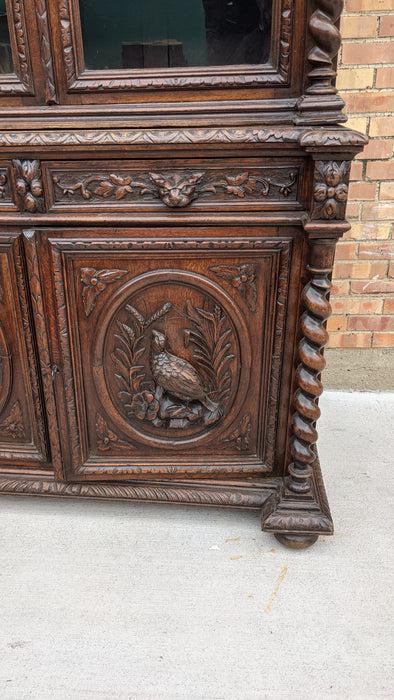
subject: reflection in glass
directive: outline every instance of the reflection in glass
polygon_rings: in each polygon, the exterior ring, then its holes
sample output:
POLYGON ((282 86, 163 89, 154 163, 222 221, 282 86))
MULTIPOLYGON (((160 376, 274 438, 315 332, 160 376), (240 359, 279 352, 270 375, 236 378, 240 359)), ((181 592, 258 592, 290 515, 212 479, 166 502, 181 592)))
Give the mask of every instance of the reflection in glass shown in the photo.
POLYGON ((6 11, 5 0, 0 0, 0 74, 8 74, 13 72, 13 65, 11 52, 10 39, 6 11))
POLYGON ((95 69, 193 67, 214 65, 219 66, 235 64, 263 64, 269 59, 272 0, 127 0, 110 0, 80 0, 81 24, 86 68, 95 69))

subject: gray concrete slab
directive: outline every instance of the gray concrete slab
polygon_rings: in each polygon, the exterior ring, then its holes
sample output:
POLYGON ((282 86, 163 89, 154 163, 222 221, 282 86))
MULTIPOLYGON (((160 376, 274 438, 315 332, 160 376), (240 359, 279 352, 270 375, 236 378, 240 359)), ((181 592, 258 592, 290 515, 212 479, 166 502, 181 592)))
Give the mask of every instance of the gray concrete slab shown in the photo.
POLYGON ((309 550, 293 551, 283 548, 271 535, 260 532, 257 514, 196 508, 4 497, 0 501, 0 700, 177 699, 203 700, 308 699, 326 700, 392 698, 394 694, 392 658, 393 645, 391 580, 392 574, 393 415, 394 394, 326 393, 322 401, 320 456, 336 527, 335 538, 322 538, 309 550))

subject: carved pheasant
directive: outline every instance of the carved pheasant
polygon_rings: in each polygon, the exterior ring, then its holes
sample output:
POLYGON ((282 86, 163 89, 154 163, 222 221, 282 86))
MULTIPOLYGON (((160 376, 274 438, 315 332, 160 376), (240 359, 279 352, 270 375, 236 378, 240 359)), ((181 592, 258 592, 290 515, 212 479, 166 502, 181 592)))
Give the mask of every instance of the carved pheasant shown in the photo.
POLYGON ((209 411, 213 412, 217 410, 219 406, 208 397, 203 387, 201 379, 191 364, 185 360, 170 353, 166 348, 166 335, 158 331, 152 330, 151 363, 151 368, 153 377, 158 386, 173 396, 188 402, 195 400, 200 401, 209 411))

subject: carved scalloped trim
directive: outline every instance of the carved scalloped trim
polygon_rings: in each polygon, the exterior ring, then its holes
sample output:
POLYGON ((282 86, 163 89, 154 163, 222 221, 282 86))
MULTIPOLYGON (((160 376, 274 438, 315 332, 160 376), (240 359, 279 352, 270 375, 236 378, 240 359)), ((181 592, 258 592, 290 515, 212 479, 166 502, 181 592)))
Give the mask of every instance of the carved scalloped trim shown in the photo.
POLYGON ((114 130, 60 131, 56 130, 46 131, 0 131, 0 147, 18 147, 37 146, 60 147, 69 146, 82 147, 94 145, 103 147, 137 145, 215 144, 264 143, 280 144, 285 143, 299 144, 303 148, 335 146, 342 148, 361 148, 367 144, 368 138, 358 132, 346 129, 322 129, 321 131, 314 129, 279 126, 277 127, 256 128, 250 127, 216 128, 136 129, 114 130))
POLYGON ((359 132, 345 129, 341 130, 329 130, 325 128, 321 130, 315 130, 303 132, 300 136, 299 144, 303 147, 336 146, 345 147, 364 147, 368 142, 368 138, 363 134, 359 132))

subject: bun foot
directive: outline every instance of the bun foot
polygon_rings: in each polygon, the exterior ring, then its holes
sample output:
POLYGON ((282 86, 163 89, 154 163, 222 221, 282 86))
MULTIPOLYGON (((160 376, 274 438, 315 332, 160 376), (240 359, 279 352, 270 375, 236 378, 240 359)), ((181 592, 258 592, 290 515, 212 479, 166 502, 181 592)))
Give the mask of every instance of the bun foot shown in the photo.
POLYGON ((285 534, 279 533, 275 535, 276 539, 282 544, 290 548, 295 549, 304 549, 309 547, 313 545, 318 539, 318 535, 310 535, 306 534, 302 535, 294 534, 285 534))

